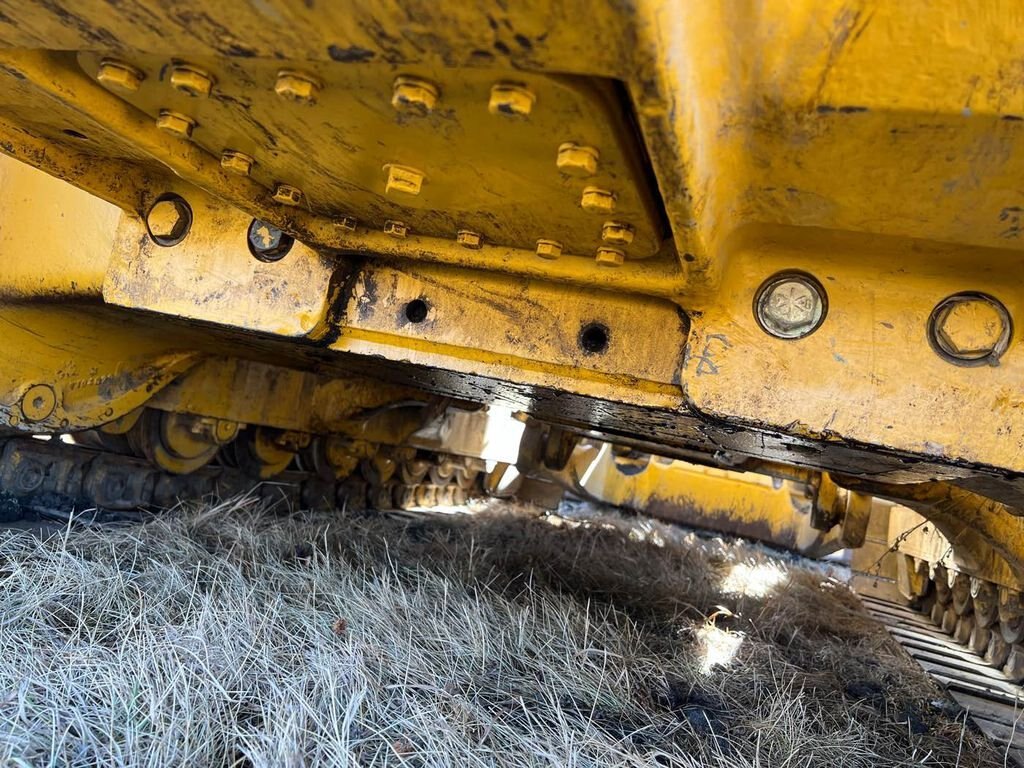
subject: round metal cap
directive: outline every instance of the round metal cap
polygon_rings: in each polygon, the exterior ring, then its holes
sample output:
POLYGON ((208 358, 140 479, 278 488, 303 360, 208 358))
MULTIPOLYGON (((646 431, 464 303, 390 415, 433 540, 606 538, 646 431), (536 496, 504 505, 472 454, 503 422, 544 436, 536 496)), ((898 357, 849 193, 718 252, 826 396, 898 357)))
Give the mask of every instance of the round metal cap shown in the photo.
POLYGON ((823 322, 827 313, 827 297, 821 284, 811 276, 801 273, 789 272, 778 274, 768 279, 757 292, 754 304, 754 313, 758 323, 769 334, 780 339, 796 339, 804 337, 815 331, 823 322))

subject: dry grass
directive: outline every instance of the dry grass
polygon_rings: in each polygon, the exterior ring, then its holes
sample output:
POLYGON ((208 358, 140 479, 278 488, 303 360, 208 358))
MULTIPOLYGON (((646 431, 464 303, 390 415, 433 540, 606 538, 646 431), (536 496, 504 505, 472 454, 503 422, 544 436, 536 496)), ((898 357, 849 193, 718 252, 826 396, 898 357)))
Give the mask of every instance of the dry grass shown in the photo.
POLYGON ((903 658, 842 585, 821 572, 767 559, 756 548, 714 540, 657 545, 665 530, 650 525, 629 534, 621 520, 583 526, 509 514, 412 522, 319 515, 279 517, 237 501, 200 510, 182 510, 145 525, 98 531, 76 529, 45 541, 26 533, 0 533, 3 587, 0 632, 0 756, 11 765, 289 766, 310 765, 808 766, 1001 765, 995 752, 946 707, 929 679, 903 658))

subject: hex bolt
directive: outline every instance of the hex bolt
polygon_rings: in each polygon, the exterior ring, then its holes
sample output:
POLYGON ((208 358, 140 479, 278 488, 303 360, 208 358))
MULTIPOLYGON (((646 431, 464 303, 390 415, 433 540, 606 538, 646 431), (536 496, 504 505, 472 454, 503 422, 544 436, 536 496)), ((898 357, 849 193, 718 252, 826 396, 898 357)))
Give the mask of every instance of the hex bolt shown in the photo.
POLYGON ((383 167, 387 174, 387 178, 385 186, 385 194, 398 193, 408 195, 418 195, 425 179, 424 174, 419 170, 406 166, 394 164, 388 164, 383 167))
POLYGON ((456 238, 456 242, 463 247, 470 249, 479 249, 482 245, 482 235, 477 232, 469 230, 458 230, 456 238))
POLYGON ((22 414, 25 420, 31 422, 41 421, 51 416, 56 407, 56 395, 52 387, 46 384, 35 384, 26 391, 21 400, 20 406, 22 414))
POLYGON ((221 166, 224 170, 244 176, 250 175, 252 167, 255 163, 254 158, 249 155, 239 151, 230 149, 226 149, 222 152, 221 159, 221 166))
POLYGON ((159 114, 156 124, 159 129, 184 139, 190 138, 194 129, 197 124, 195 120, 183 114, 169 110, 162 109, 159 114))
POLYGON ((315 104, 323 85, 318 79, 311 75, 293 70, 281 70, 278 74, 275 86, 275 92, 280 96, 297 103, 315 104))
POLYGON ((614 193, 608 190, 592 186, 584 187, 581 198, 580 204, 583 210, 588 212, 605 214, 609 214, 615 209, 616 199, 614 193))
POLYGON ((303 198, 303 193, 299 188, 283 183, 278 183, 275 187, 272 197, 276 202, 293 207, 301 205, 303 198))
POLYGON ((602 241, 610 245, 617 246, 627 246, 633 242, 634 236, 634 230, 629 224, 613 221, 606 221, 603 226, 601 235, 602 241))
POLYGON ((279 228, 257 219, 253 219, 247 230, 247 242, 250 252, 257 260, 270 263, 279 261, 288 254, 294 243, 294 238, 289 235, 279 228))
POLYGON ((124 62, 112 59, 103 59, 100 64, 96 79, 106 86, 126 92, 133 93, 139 90, 142 82, 145 78, 145 74, 137 68, 124 62))
POLYGON ((556 161, 556 166, 561 173, 575 177, 586 177, 594 175, 598 169, 599 151, 593 147, 579 145, 573 142, 567 142, 559 145, 556 161))
POLYGON ((409 229, 407 224, 403 222, 394 220, 386 220, 383 229, 384 233, 396 238, 405 238, 408 234, 409 229))
POLYGON ((396 110, 412 114, 425 115, 433 111, 439 97, 439 90, 437 86, 429 81, 412 76, 403 75, 396 78, 394 82, 391 103, 396 110))
POLYGON ((346 233, 350 233, 355 232, 357 225, 357 221, 354 217, 348 216, 344 216, 334 221, 334 226, 339 230, 346 233))
POLYGON ((536 254, 540 257, 545 259, 552 260, 559 258, 562 254, 563 248, 562 244, 557 241, 546 239, 539 239, 536 243, 536 254))
POLYGON ((536 96, 529 88, 522 84, 505 82, 500 82, 492 85, 488 107, 490 113, 496 115, 523 116, 529 115, 536 101, 536 96))
POLYGON ((608 267, 617 267, 623 265, 625 258, 625 254, 620 250, 602 246, 597 249, 595 259, 598 265, 608 267))
POLYGON ((191 208, 185 200, 179 196, 171 194, 163 196, 154 203, 149 210, 146 217, 146 224, 151 239, 157 244, 164 247, 169 247, 175 245, 183 240, 189 232, 193 221, 193 216, 191 208))
POLYGON ((201 69, 188 64, 179 64, 172 68, 169 79, 173 88, 192 97, 209 97, 215 82, 214 77, 201 69))
POLYGON ((827 312, 827 298, 823 288, 813 277, 799 273, 783 273, 770 278, 762 285, 755 298, 755 315, 758 322, 768 334, 781 339, 797 339, 809 335, 821 325, 827 312))
POLYGON ((948 297, 936 306, 929 319, 929 340, 934 350, 947 361, 964 366, 997 365, 999 359, 1008 348, 1012 332, 1012 323, 1008 312, 1002 303, 990 296, 974 292, 965 292, 948 297))

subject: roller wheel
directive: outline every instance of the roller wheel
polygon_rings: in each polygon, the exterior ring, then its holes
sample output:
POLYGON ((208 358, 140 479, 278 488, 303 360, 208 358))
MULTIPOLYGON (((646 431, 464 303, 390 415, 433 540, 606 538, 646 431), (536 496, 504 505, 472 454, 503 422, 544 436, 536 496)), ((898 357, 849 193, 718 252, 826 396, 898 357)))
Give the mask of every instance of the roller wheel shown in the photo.
POLYGON ((222 455, 226 464, 238 468, 251 477, 257 479, 269 479, 286 470, 294 458, 296 452, 276 444, 274 430, 259 427, 242 432, 237 439, 226 447, 222 455))
POLYGON ((994 583, 976 579, 972 583, 972 592, 975 618, 978 625, 984 627, 991 627, 999 619, 998 600, 998 591, 994 583))
POLYGON ((951 588, 952 604, 958 616, 963 616, 968 615, 974 611, 971 593, 971 578, 966 574, 958 573, 953 576, 953 584, 951 588))
POLYGON ((953 634, 954 640, 958 643, 966 645, 969 641, 975 625, 974 616, 962 616, 958 618, 953 634))
POLYGON ((1004 640, 1011 644, 1021 642, 1024 638, 1024 607, 1021 600, 1021 594, 1015 590, 1004 587, 1000 587, 998 591, 999 596, 998 601, 999 629, 1004 640))
POLYGON ((979 655, 984 655, 988 647, 992 630, 986 627, 981 627, 976 624, 973 629, 967 644, 971 651, 979 655))
POLYGON ((984 656, 985 662, 994 667, 1002 667, 1006 662, 1010 653, 1011 645, 1005 641, 1000 632, 991 632, 988 646, 984 656))
POLYGON ((932 580, 938 602, 945 605, 952 601, 952 592, 950 588, 947 568, 941 565, 935 565, 932 570, 932 580))

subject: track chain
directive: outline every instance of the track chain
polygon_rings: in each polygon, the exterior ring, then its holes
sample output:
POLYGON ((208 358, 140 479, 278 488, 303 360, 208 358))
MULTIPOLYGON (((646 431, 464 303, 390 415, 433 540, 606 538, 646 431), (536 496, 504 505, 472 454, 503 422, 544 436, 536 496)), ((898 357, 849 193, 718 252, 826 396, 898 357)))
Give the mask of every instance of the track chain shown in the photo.
POLYGON ((67 444, 58 439, 17 438, 0 442, 0 493, 26 508, 92 507, 109 510, 155 509, 168 508, 181 501, 252 493, 269 502, 283 502, 294 508, 327 509, 342 507, 353 509, 421 508, 462 504, 479 490, 483 466, 481 461, 405 449, 406 459, 394 462, 390 473, 365 476, 357 469, 347 478, 332 481, 293 462, 292 467, 269 479, 256 479, 240 469, 213 462, 186 474, 174 474, 158 469, 145 459, 96 447, 94 440, 81 444, 67 444))

